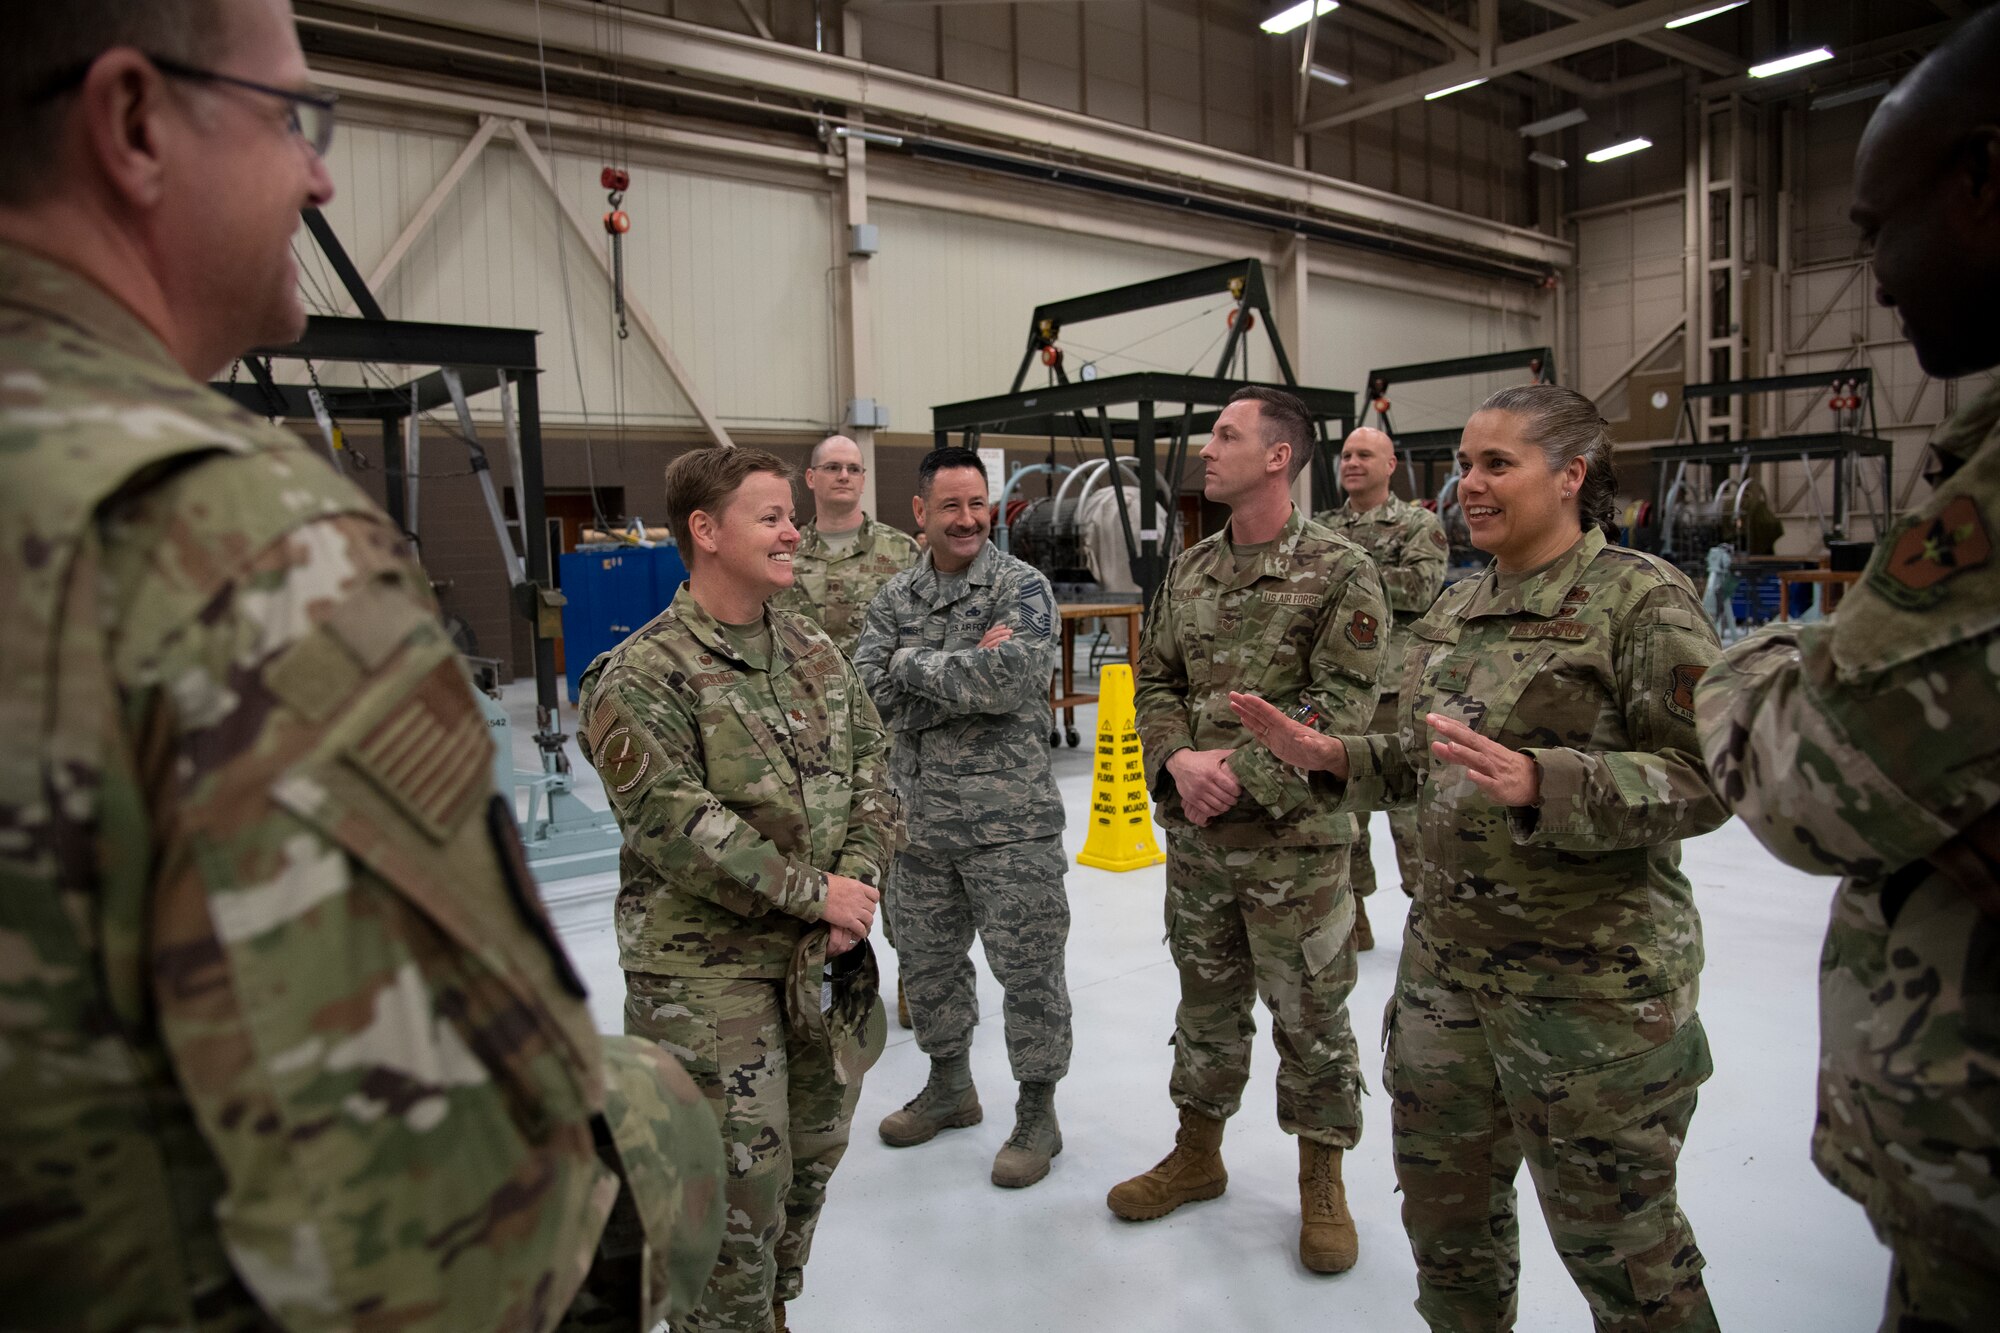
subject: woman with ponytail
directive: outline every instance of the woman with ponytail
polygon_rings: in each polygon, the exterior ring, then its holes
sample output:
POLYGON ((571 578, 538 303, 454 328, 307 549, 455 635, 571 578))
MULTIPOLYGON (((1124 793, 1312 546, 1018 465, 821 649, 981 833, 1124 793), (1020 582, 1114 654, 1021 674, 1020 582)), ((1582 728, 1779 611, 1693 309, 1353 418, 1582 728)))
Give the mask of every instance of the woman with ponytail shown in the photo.
POLYGON ((1568 388, 1535 384, 1494 393, 1465 426, 1458 493, 1474 545, 1494 557, 1483 574, 1450 587, 1411 629, 1400 730, 1388 735, 1325 737, 1253 696, 1231 696, 1238 718, 1281 759, 1323 773, 1352 812, 1416 803, 1423 862, 1385 1032, 1396 1171, 1419 1277, 1418 1309, 1433 1330, 1497 1332, 1513 1328, 1519 1263, 1514 1180, 1525 1157, 1555 1244, 1601 1331, 1716 1329, 1691 1226, 1676 1202, 1676 1161, 1711 1062, 1695 1006, 1702 952, 1698 914, 1679 864, 1678 840, 1716 828, 1729 816, 1701 761, 1692 707, 1695 682, 1720 651, 1689 580, 1663 560, 1610 543, 1614 484, 1608 432, 1593 403, 1568 388))

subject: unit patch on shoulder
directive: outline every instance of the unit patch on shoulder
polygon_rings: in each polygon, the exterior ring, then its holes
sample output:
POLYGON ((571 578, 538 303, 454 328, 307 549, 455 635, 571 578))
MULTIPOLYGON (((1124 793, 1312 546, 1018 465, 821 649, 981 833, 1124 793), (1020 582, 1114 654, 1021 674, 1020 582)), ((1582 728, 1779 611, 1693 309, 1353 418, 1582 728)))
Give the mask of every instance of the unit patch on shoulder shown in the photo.
POLYGON ((1929 606, 1944 596, 1939 586, 1954 576, 1985 564, 1992 555, 1992 543, 1977 502, 1971 496, 1959 496, 1950 501, 1933 519, 1913 523, 1897 537, 1871 586, 1894 602, 1907 607, 1929 606))
POLYGON ((1443 550, 1449 550, 1449 541, 1441 528, 1432 527, 1430 531, 1430 536, 1434 545, 1443 550))
POLYGON ((1695 721, 1694 707, 1696 687, 1707 669, 1706 665, 1684 664, 1673 667, 1670 676, 1670 686, 1666 701, 1669 710, 1687 722, 1695 721))
POLYGON ((596 747, 595 765, 608 792, 614 796, 624 797, 637 789, 651 770, 651 754, 633 734, 630 727, 621 723, 610 731, 596 747))
POLYGON ((1377 647, 1379 639, 1379 623, 1377 619, 1363 611, 1357 609, 1352 615, 1345 632, 1351 643, 1359 649, 1371 650, 1377 647))

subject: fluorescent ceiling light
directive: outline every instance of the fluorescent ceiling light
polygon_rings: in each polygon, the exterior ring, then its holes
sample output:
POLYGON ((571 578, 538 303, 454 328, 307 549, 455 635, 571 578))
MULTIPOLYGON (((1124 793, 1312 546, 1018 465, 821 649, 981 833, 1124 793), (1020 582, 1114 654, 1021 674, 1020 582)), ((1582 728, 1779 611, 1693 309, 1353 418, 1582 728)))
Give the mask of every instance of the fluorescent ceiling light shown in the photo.
POLYGON ((1731 2, 1718 5, 1693 14, 1665 22, 1664 27, 1668 29, 1677 29, 1697 23, 1744 6, 1749 0, 1731 0, 1731 2))
MULTIPOLYGON (((1260 26, 1264 32, 1274 35, 1281 35, 1304 25, 1314 16, 1314 0, 1298 0, 1300 1, 1263 21, 1260 26)), ((1317 0, 1317 14, 1322 16, 1339 7, 1336 0, 1317 0)))
POLYGON ((1316 64, 1309 67, 1308 72, 1311 78, 1337 86, 1344 87, 1349 86, 1351 81, 1348 77, 1325 67, 1316 64))
POLYGON ((1529 153, 1529 160, 1533 163, 1552 170, 1565 170, 1568 165, 1567 160, 1554 155, 1538 151, 1529 153))
POLYGON ((1589 115, 1583 108, 1578 108, 1522 125, 1518 131, 1523 138, 1537 137, 1562 130, 1588 121, 1589 115))
POLYGON ((1481 77, 1442 89, 1425 94, 1424 100, 1433 101, 1486 83, 1489 79, 1481 77))
POLYGON ((901 147, 904 142, 902 136, 857 127, 839 126, 832 131, 837 138, 857 140, 864 143, 892 147, 901 147))
POLYGON ((1585 155, 1588 162, 1600 163, 1641 151, 1652 147, 1652 141, 1643 137, 1637 137, 1596 150, 1585 155))
POLYGON ((1830 48, 1822 47, 1813 50, 1796 54, 1751 67, 1747 72, 1751 78, 1763 78, 1775 76, 1833 59, 1834 55, 1830 48))
POLYGON ((1882 96, 1889 92, 1893 86, 1891 80, 1881 79, 1843 90, 1816 95, 1810 102, 1809 109, 1815 111, 1833 108, 1863 101, 1882 96))

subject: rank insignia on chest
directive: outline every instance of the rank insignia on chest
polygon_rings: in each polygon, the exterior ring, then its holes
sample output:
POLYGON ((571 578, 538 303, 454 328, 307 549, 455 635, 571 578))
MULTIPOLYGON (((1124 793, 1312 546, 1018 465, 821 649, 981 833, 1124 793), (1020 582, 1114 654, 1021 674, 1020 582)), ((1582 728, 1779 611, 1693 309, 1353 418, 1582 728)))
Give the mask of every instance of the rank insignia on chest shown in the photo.
POLYGON ((1377 647, 1379 636, 1379 621, 1374 617, 1361 610, 1356 610, 1352 615, 1345 631, 1348 638, 1358 649, 1371 650, 1377 647))
POLYGON ((1909 526, 1895 541, 1881 570, 1887 577, 1870 582, 1899 604, 1929 605, 1943 595, 1936 588, 1959 573, 1984 565, 1992 555, 1991 541, 1977 502, 1967 495, 1952 499, 1935 517, 1909 526))
POLYGON ((1446 663, 1439 671, 1434 680, 1434 687, 1438 692, 1448 694, 1461 694, 1468 688, 1471 682, 1473 667, 1471 660, 1459 660, 1446 663))
POLYGON ((1705 665, 1686 664, 1675 666, 1672 670, 1667 702, 1668 709, 1688 722, 1694 721, 1695 689, 1707 669, 1705 665))

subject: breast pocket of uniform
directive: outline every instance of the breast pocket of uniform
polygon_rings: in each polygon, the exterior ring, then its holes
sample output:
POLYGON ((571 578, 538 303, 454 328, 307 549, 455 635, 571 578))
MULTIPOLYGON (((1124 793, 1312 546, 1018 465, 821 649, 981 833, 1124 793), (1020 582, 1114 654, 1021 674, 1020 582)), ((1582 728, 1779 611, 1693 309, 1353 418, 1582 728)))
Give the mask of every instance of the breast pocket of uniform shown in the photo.
POLYGON ((780 733, 781 720, 767 714, 768 702, 746 698, 742 685, 728 692, 729 716, 703 726, 708 788, 726 803, 757 800, 769 782, 794 785, 799 776, 792 762, 788 735, 780 733))
POLYGON ((791 749, 800 772, 808 776, 827 774, 844 777, 851 773, 854 761, 851 711, 857 706, 838 652, 827 647, 798 663, 790 690, 786 720, 790 730, 791 749))

